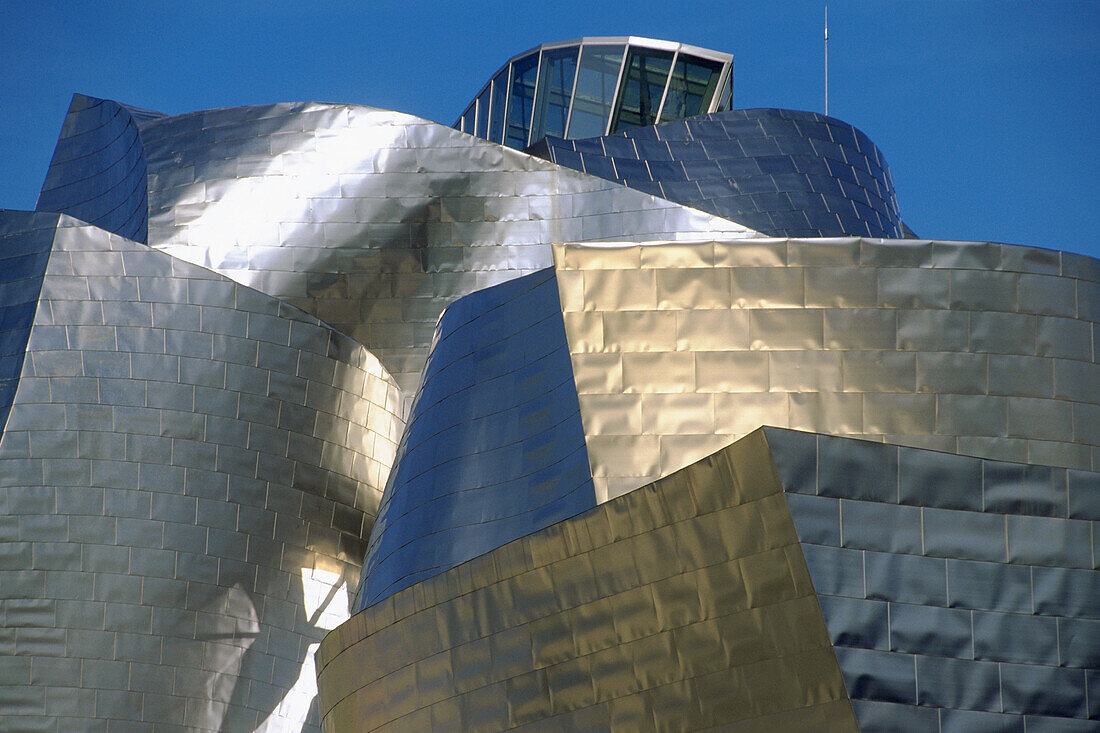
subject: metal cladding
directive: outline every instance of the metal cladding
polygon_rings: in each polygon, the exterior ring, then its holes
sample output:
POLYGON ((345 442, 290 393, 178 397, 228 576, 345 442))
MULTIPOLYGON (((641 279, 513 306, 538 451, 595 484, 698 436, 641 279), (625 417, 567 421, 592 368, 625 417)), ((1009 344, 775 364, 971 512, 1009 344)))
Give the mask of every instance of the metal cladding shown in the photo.
POLYGON ((1100 368, 1094 360, 1092 336, 1100 319, 1100 272, 1094 260, 1066 253, 1000 244, 856 239, 770 240, 606 246, 564 245, 556 248, 558 284, 598 499, 611 498, 688 465, 763 424, 904 444, 997 459, 1094 470, 1100 465, 1100 368))
POLYGON ((137 242, 146 242, 148 209, 145 155, 138 127, 140 123, 161 116, 161 114, 75 93, 63 126, 35 209, 44 212, 62 212, 137 242))
POLYGON ((510 543, 371 606, 325 638, 317 657, 325 730, 509 729, 539 723, 557 730, 650 729, 698 730, 726 724, 748 731, 858 731, 803 553, 761 432, 688 468, 586 513, 510 543))
POLYGON ((0 211, 0 431, 1 435, 17 390, 26 352, 27 342, 37 309, 42 283, 53 242, 58 216, 50 214, 18 214, 0 211))
POLYGON ((817 114, 762 109, 691 116, 729 106, 728 57, 684 46, 625 38, 550 44, 508 62, 462 118, 479 137, 397 113, 350 105, 304 103, 221 109, 168 117, 76 95, 38 204, 64 213, 0 212, 0 702, 5 730, 297 730, 557 728, 800 730, 1093 730, 1100 719, 1098 540, 1100 481, 1100 261, 1068 253, 993 243, 916 240, 900 220, 885 159, 861 132, 817 114), (547 161, 485 139, 526 147, 538 136, 547 161))
POLYGON ((558 729, 700 729, 736 723, 738 730, 1092 730, 1100 714, 1094 698, 1096 669, 1100 666, 1096 567, 1090 536, 1100 518, 1100 474, 979 459, 768 427, 652 484, 500 548, 372 606, 327 636, 318 653, 321 710, 327 730, 422 729, 453 726, 504 729, 540 722, 558 729))
POLYGON ((733 79, 731 55, 673 42, 635 37, 593 37, 542 45, 514 57, 490 79, 456 122, 453 128, 514 148, 523 149, 547 135, 569 138, 587 138, 731 108, 733 79))
POLYGON ((155 120, 140 128, 149 168, 149 245, 212 269, 301 308, 357 339, 379 358, 412 400, 437 320, 444 306, 460 296, 552 265, 551 242, 707 238, 716 230, 728 236, 759 236, 746 227, 561 167, 415 117, 353 105, 287 104, 206 111, 155 120))
POLYGON ((357 609, 517 538, 595 506, 595 497, 554 272, 548 269, 466 296, 445 311, 391 474, 364 565, 357 609))
POLYGON ((347 615, 347 605, 400 430, 398 389, 375 358, 353 341, 296 309, 211 272, 64 216, 10 212, 0 215, 6 251, 47 252, 22 369, 0 445, 0 614, 4 729, 78 730, 104 724, 223 731, 308 723, 315 691, 311 647, 347 615))
POLYGON ((1100 473, 983 459, 769 428, 764 431, 782 484, 857 720, 864 730, 1093 730, 1100 715, 1095 695, 1100 659, 1100 587, 1095 540, 1100 524, 1100 473))
POLYGON ((863 236, 896 238, 906 236, 899 216, 892 178, 882 152, 859 130, 841 121, 812 112, 777 109, 731 110, 638 129, 607 137, 577 140, 546 137, 527 151, 567 167, 601 177, 742 223, 770 236, 809 237, 863 236))

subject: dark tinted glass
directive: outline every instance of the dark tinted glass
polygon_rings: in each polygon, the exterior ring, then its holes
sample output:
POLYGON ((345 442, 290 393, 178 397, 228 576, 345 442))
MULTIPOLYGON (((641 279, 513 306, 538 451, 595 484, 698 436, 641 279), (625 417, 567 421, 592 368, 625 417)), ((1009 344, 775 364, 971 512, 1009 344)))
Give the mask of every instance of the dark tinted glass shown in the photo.
POLYGON ((677 120, 707 112, 717 86, 722 66, 720 62, 680 54, 670 75, 669 86, 661 116, 661 121, 677 120))
POLYGON ((526 146, 533 105, 539 53, 534 53, 513 63, 510 99, 508 108, 506 134, 504 142, 508 146, 522 149, 526 146))
POLYGON ((624 77, 611 130, 612 133, 628 129, 655 124, 673 56, 672 52, 641 48, 632 48, 629 52, 624 72, 624 77))
POLYGON ((477 99, 476 130, 476 135, 483 138, 487 137, 488 129, 489 107, 490 89, 487 87, 477 99))
POLYGON ((508 70, 506 66, 494 79, 492 83, 492 104, 490 114, 489 139, 495 142, 501 142, 503 138, 504 123, 508 84, 508 70))
POLYGON ((567 138, 584 138, 604 135, 614 100, 624 46, 586 45, 582 50, 567 138))
POLYGON ((537 104, 531 138, 532 142, 548 135, 560 137, 564 136, 575 75, 579 47, 573 47, 544 51, 542 57, 537 104))

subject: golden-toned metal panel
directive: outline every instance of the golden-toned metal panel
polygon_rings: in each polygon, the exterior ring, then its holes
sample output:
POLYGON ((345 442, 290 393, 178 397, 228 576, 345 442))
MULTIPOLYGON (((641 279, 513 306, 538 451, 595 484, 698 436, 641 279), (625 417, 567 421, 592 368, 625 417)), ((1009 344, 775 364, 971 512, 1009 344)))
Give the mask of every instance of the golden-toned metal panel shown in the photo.
MULTIPOLYGON (((1010 246, 899 240, 758 240, 634 245, 556 245, 560 289, 582 415, 599 496, 613 497, 685 465, 723 445, 714 435, 741 436, 762 424, 870 438, 994 456, 1026 454, 1028 441, 1066 467, 1091 468, 1093 458, 1075 444, 1091 441, 1085 416, 1099 400, 1091 348, 1094 323, 1071 297, 1092 284, 1071 274, 1036 273, 1031 261, 1045 261, 1042 251, 1010 246), (634 424, 638 394, 644 395, 642 421, 635 433, 657 443, 661 459, 643 461, 657 472, 641 476, 636 465, 616 474, 599 452, 622 444, 634 424), (595 315, 603 314, 602 348, 595 348, 595 315), (713 395, 713 400, 657 400, 693 394, 713 395), (634 276, 642 284, 632 300, 624 283, 634 276), (1006 397, 1032 398, 1012 407, 1006 397), (995 437, 1022 442, 997 446, 995 437), (577 293, 577 274, 583 275, 584 290, 577 293), (1051 307, 1039 306, 1049 292, 1051 307)), ((627 457, 616 447, 616 464, 627 457)))
POLYGON ((782 725, 794 730, 856 731, 853 713, 787 505, 761 431, 681 471, 395 594, 396 619, 384 604, 368 608, 328 636, 318 654, 323 719, 329 731, 403 728, 427 719, 435 727, 503 730, 522 726, 650 729, 782 725), (426 615, 437 617, 441 626, 473 628, 473 638, 459 645, 437 636, 427 645, 407 641, 423 632, 416 620, 426 615), (378 682, 346 660, 385 658, 389 673, 378 682), (532 566, 504 578, 495 557, 530 555, 532 566), (519 615, 499 612, 500 597, 522 610, 519 615), (450 685, 455 697, 440 698, 450 685))

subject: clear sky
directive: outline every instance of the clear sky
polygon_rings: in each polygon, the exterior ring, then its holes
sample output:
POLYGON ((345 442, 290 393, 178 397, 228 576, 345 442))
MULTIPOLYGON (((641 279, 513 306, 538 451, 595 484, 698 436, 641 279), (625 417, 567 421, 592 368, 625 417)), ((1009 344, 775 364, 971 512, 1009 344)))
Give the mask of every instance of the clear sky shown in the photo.
MULTIPOLYGON (((56 2, 49 0, 0 0, 0 208, 32 209, 72 93, 79 92, 173 114, 216 107, 303 100, 354 103, 399 110, 450 125, 490 75, 511 56, 540 43, 595 35, 635 35, 680 41, 735 54, 735 106, 823 110, 823 7, 821 0, 681 0, 511 2, 384 0, 199 0, 195 2, 56 2)), ((922 237, 1013 242, 1100 255, 1100 139, 1100 0, 829 0, 829 113, 864 130, 885 154, 893 172, 902 218, 922 237)))

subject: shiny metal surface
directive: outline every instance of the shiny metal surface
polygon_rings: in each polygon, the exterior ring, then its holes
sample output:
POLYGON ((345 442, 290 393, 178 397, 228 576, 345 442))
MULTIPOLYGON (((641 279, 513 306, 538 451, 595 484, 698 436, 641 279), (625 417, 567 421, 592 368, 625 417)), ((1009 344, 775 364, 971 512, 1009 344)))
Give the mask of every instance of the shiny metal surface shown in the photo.
POLYGON ((426 728, 506 729, 539 724, 559 729, 697 729, 736 725, 739 730, 841 731, 857 729, 793 525, 761 431, 684 470, 578 516, 512 542, 389 597, 353 617, 327 636, 317 655, 321 706, 325 731, 426 728))
POLYGON ((553 268, 549 268, 469 295, 452 304, 442 315, 427 367, 398 450, 367 552, 355 610, 495 548, 593 507, 595 498, 553 268))
POLYGON ((945 454, 914 448, 769 428, 764 430, 790 509, 857 717, 863 729, 919 723, 922 708, 940 708, 938 730, 953 729, 942 721, 966 721, 966 726, 1082 730, 1095 726, 1098 710, 1089 707, 1090 677, 1100 664, 1100 578, 1091 539, 1100 527, 1098 508, 1070 510, 1070 499, 1100 481, 1098 473, 945 454))
POLYGON ((912 235, 903 232, 891 176, 883 154, 861 131, 839 120, 809 112, 779 109, 752 109, 721 112, 627 131, 616 135, 579 140, 546 137, 527 151, 550 161, 736 221, 771 236, 810 237, 866 236, 895 238, 912 235))
POLYGON ((346 618, 367 537, 402 426, 398 386, 375 358, 354 341, 296 309, 211 272, 64 216, 5 212, 0 218, 6 252, 48 252, 22 367, 0 446, 0 674, 5 729, 77 730, 120 727, 213 730, 316 729, 312 651, 324 633, 346 618))
POLYGON ((37 308, 43 278, 53 242, 58 216, 51 214, 31 214, 4 212, 0 216, 0 436, 7 419, 9 410, 15 397, 24 361, 27 343, 37 308))
POLYGON ((561 300, 598 500, 607 500, 691 463, 763 424, 873 439, 997 459, 1096 470, 1100 436, 1093 427, 1100 400, 1100 368, 1077 343, 1096 326, 1096 269, 1076 256, 999 244, 857 239, 774 239, 734 242, 555 246, 561 300), (1067 338, 1039 336, 1057 331, 1067 338))
POLYGON ((140 123, 163 115, 110 101, 74 94, 36 206, 37 211, 66 213, 106 230, 139 242, 146 242, 148 210, 145 154, 138 129, 140 123))
POLYGON ((405 391, 407 409, 418 383, 438 315, 456 297, 552 265, 549 243, 567 241, 682 239, 757 235, 745 227, 531 157, 430 122, 402 114, 349 105, 287 104, 200 112, 142 123, 141 133, 149 169, 149 244, 170 254, 210 268, 308 311, 359 341, 379 358, 405 391))

